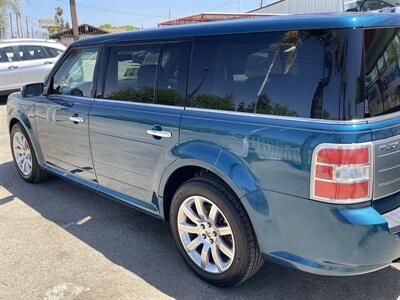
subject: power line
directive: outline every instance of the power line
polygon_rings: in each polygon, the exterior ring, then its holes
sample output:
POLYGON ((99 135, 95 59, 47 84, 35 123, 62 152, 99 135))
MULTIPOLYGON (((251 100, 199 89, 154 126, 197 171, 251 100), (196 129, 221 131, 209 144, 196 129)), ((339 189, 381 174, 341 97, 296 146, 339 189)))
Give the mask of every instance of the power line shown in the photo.
MULTIPOLYGON (((81 7, 93 9, 107 12, 116 13, 134 16, 139 16, 151 18, 164 18, 167 16, 165 15, 152 15, 144 14, 134 13, 123 11, 116 10, 103 8, 77 3, 76 5, 79 7, 81 7)), ((58 1, 67 4, 66 1, 60 0, 56 0, 58 1)))

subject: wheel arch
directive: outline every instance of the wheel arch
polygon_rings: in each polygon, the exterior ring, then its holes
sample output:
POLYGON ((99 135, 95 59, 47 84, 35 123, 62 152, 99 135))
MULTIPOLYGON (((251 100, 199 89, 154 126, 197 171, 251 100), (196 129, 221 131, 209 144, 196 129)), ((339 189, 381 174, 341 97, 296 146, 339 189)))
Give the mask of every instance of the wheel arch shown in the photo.
POLYGON ((16 123, 20 123, 23 128, 28 135, 29 138, 31 142, 37 159, 40 165, 44 165, 44 160, 37 140, 36 140, 34 131, 30 121, 28 117, 21 113, 18 115, 13 114, 9 119, 9 132, 10 134, 13 127, 16 123))
POLYGON ((251 219, 251 214, 249 210, 254 206, 251 202, 251 198, 246 197, 246 195, 261 189, 256 179, 248 174, 243 174, 239 181, 236 181, 237 176, 231 176, 225 170, 235 170, 237 162, 231 164, 226 162, 224 163, 230 165, 223 168, 218 167, 219 165, 218 160, 223 154, 219 152, 214 164, 212 164, 204 160, 196 159, 192 158, 188 159, 179 159, 167 168, 160 182, 158 193, 160 201, 159 205, 161 217, 168 222, 169 216, 169 210, 172 199, 176 190, 185 182, 190 179, 207 174, 215 178, 225 185, 231 190, 233 194, 237 196, 251 219))

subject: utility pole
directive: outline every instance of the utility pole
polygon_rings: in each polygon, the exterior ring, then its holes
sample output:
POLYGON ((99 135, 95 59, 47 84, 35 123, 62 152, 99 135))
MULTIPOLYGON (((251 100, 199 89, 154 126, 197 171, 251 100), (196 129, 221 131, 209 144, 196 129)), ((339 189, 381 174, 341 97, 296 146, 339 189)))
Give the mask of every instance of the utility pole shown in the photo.
POLYGON ((29 32, 28 21, 28 17, 25 17, 26 25, 26 37, 29 38, 29 32))
POLYGON ((11 38, 14 38, 13 29, 12 14, 10 11, 10 24, 11 34, 11 38))
POLYGON ((16 22, 17 34, 17 38, 21 37, 20 36, 19 26, 18 17, 18 12, 15 17, 16 17, 16 22))
POLYGON ((74 40, 77 40, 79 37, 78 24, 77 17, 75 0, 69 0, 70 6, 71 17, 73 34, 74 40))
POLYGON ((260 8, 264 7, 263 6, 263 0, 261 0, 260 3, 260 8))

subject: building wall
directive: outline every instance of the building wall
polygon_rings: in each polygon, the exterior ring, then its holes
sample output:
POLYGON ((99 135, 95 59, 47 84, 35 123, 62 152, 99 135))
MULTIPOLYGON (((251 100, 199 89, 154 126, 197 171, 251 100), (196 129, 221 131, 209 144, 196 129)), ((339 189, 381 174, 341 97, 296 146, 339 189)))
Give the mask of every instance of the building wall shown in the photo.
POLYGON ((343 12, 343 0, 286 0, 252 11, 252 13, 260 13, 283 14, 297 14, 312 13, 335 12, 343 12))

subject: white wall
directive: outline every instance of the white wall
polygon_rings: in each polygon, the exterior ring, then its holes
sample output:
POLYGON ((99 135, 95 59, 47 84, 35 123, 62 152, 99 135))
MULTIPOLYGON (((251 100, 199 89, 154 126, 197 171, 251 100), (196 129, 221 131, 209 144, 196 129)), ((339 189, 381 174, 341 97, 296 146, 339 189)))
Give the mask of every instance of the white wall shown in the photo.
POLYGON ((297 14, 312 13, 335 12, 343 12, 343 0, 286 0, 251 12, 258 13, 265 13, 288 14, 297 14))

